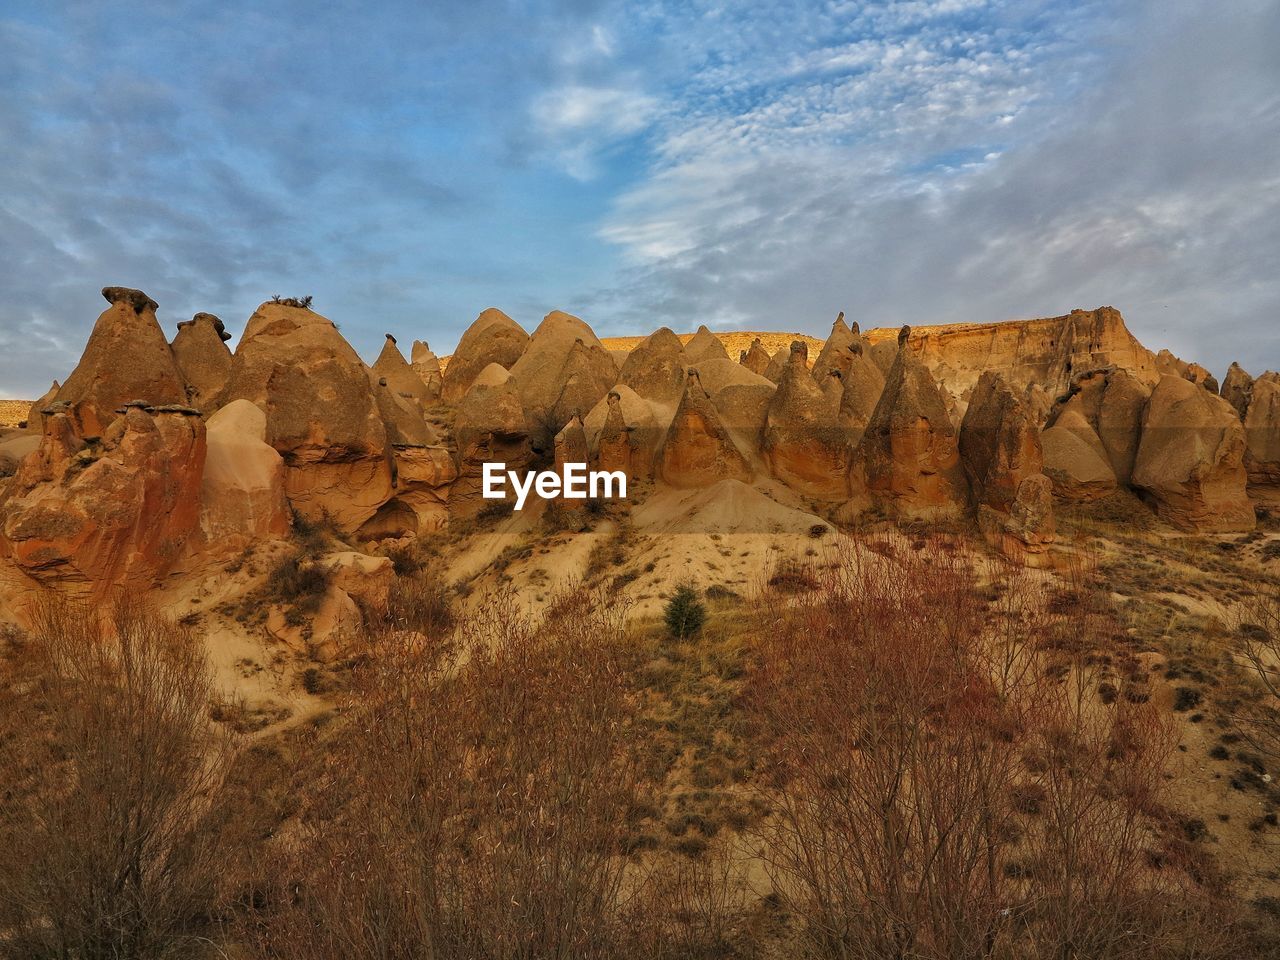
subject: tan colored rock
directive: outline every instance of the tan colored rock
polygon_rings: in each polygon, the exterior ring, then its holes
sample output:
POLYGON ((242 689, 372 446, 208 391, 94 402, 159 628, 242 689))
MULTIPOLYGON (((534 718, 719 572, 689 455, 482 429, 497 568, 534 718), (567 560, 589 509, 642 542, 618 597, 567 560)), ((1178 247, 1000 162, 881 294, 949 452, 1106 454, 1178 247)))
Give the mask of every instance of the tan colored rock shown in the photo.
POLYGON ((870 348, 869 355, 870 359, 881 371, 883 377, 887 378, 898 353, 898 345, 896 340, 885 340, 880 342, 873 343, 870 348))
POLYGON ((580 415, 595 406, 618 380, 618 371, 612 358, 586 323, 574 316, 554 310, 545 317, 530 339, 525 351, 510 371, 513 385, 522 403, 534 446, 549 452, 555 435, 576 412, 580 415))
POLYGON ((976 502, 1004 513, 1010 513, 1023 481, 1042 472, 1043 460, 1039 430, 1030 412, 1016 391, 999 373, 988 371, 978 381, 962 422, 959 440, 960 453, 976 502))
POLYGON ((450 513, 459 516, 472 516, 486 503, 482 497, 483 467, 486 462, 506 464, 505 470, 523 470, 532 462, 533 456, 523 406, 511 374, 494 362, 481 371, 459 405, 453 433, 457 444, 457 477, 449 496, 450 513))
POLYGON ((884 388, 884 377, 879 368, 867 355, 861 340, 856 340, 849 345, 850 360, 842 383, 842 389, 837 419, 847 434, 850 445, 856 448, 874 412, 884 388))
POLYGON ((979 526, 987 540, 1011 560, 1033 568, 1046 568, 1052 565, 1050 550, 1056 539, 1056 523, 1053 510, 1053 484, 1043 472, 1026 476, 1018 486, 1009 512, 1004 512, 983 504, 979 508, 979 526))
POLYGON ((668 328, 662 327, 637 345, 628 355, 619 373, 618 382, 628 387, 644 399, 674 408, 682 397, 687 364, 683 348, 678 337, 668 328))
POLYGON ((764 347, 760 338, 756 337, 740 359, 740 363, 752 372, 760 376, 764 376, 772 358, 764 347))
POLYGON ((326 555, 315 561, 317 566, 329 574, 331 586, 341 590, 365 610, 380 612, 386 611, 395 575, 391 558, 383 556, 371 556, 352 551, 341 551, 326 555))
POLYGON ((962 515, 968 499, 967 484, 959 458, 958 439, 943 397, 927 368, 905 344, 910 328, 902 328, 902 345, 891 369, 881 397, 859 445, 857 458, 864 464, 867 491, 900 516, 939 518, 962 515))
POLYGON ((196 313, 190 321, 180 322, 171 349, 179 371, 186 384, 187 402, 207 415, 212 413, 229 377, 233 357, 226 343, 230 338, 221 319, 209 313, 196 313))
POLYGON ((1151 394, 1151 388, 1127 370, 1115 370, 1107 375, 1105 388, 1099 403, 1095 422, 1097 432, 1119 483, 1126 485, 1130 483, 1140 441, 1142 417, 1151 394))
POLYGON ((1229 368, 1221 386, 1220 395, 1230 403, 1242 420, 1246 416, 1254 380, 1237 362, 1233 362, 1229 368))
POLYGON ((845 433, 836 422, 834 405, 815 382, 807 366, 807 349, 802 341, 794 341, 790 349, 790 360, 768 408, 762 451, 773 475, 805 495, 842 503, 849 498, 848 472, 851 453, 845 433))
POLYGON ((695 367, 687 372, 684 394, 659 451, 657 471, 659 477, 672 486, 685 488, 707 486, 725 479, 750 480, 751 472, 746 458, 736 445, 700 380, 695 367))
POLYGON ((765 370, 763 376, 770 381, 775 384, 779 383, 786 368, 790 355, 789 349, 780 349, 771 357, 770 361, 765 370))
POLYGON ((390 388, 378 388, 375 377, 331 321, 307 308, 267 301, 251 316, 234 355, 231 374, 221 400, 223 405, 239 398, 252 401, 267 414, 267 442, 282 455, 286 468, 286 491, 293 509, 311 521, 329 517, 344 530, 355 530, 392 496, 392 466, 385 415, 405 419, 405 429, 413 430, 412 420, 393 403, 390 388))
POLYGON ((684 355, 688 364, 697 365, 708 360, 730 359, 729 355, 721 341, 704 325, 700 325, 692 339, 684 345, 684 355))
POLYGON ((140 399, 152 404, 184 404, 187 400, 186 387, 170 347, 156 318, 156 303, 140 291, 108 286, 101 292, 111 306, 99 316, 79 363, 58 392, 58 400, 74 404, 89 436, 100 435, 117 415, 115 411, 128 401, 140 399))
POLYGON ((1117 479, 1101 440, 1080 411, 1072 409, 1062 413, 1053 426, 1042 432, 1041 439, 1044 464, 1043 471, 1052 480, 1055 495, 1070 501, 1085 502, 1101 499, 1113 493, 1117 486, 1117 479))
POLYGON ((838 371, 842 379, 846 376, 853 355, 849 348, 856 342, 860 342, 860 338, 854 334, 845 322, 844 313, 841 312, 834 323, 830 334, 824 343, 813 366, 812 375, 815 382, 824 386, 832 369, 838 371))
POLYGON ((411 367, 427 388, 429 402, 433 403, 441 398, 443 383, 443 373, 438 357, 432 352, 427 342, 423 341, 413 341, 411 352, 411 367))
MULTIPOLYGON (((574 463, 581 464, 589 464, 590 460, 587 437, 581 419, 575 415, 555 437, 554 446, 554 465, 556 472, 563 476, 566 464, 574 463)), ((577 509, 585 506, 585 501, 560 497, 563 506, 568 509, 577 509)))
POLYGON ((35 452, 40 446, 42 438, 36 434, 24 431, 16 431, 0 440, 0 480, 15 475, 21 462, 30 454, 35 452))
POLYGON ((1163 376, 1156 386, 1147 405, 1132 482, 1154 500, 1159 515, 1181 529, 1203 532, 1231 532, 1252 530, 1256 522, 1253 506, 1246 492, 1245 430, 1229 403, 1205 388, 1172 375, 1163 376))
POLYGON ((172 568, 197 525, 206 448, 204 424, 196 413, 182 408, 153 412, 134 404, 116 416, 110 433, 89 447, 75 433, 66 413, 49 416, 40 449, 23 461, 9 488, 0 538, 4 551, 21 570, 47 585, 96 596, 119 584, 141 589, 155 584, 172 568))
POLYGON ((207 544, 218 550, 240 549, 249 541, 286 535, 291 525, 291 517, 285 490, 285 468, 283 458, 266 440, 267 417, 257 406, 245 399, 238 399, 223 407, 207 420, 207 451, 200 495, 200 526, 207 544))
POLYGON ((426 384, 405 359, 398 348, 396 338, 388 332, 385 336, 384 346, 372 367, 373 374, 380 379, 386 379, 386 385, 401 399, 407 401, 420 416, 423 409, 434 400, 426 384))
POLYGON ((441 398, 448 403, 455 404, 461 400, 478 374, 490 364, 495 363, 509 370, 513 367, 525 350, 530 338, 523 328, 499 309, 489 308, 482 312, 463 335, 443 375, 441 398))
POLYGON ((43 434, 44 410, 54 402, 60 389, 60 383, 55 379, 48 391, 38 399, 32 403, 28 413, 26 430, 37 437, 43 434))
POLYGON ((1249 401, 1243 424, 1247 441, 1245 463, 1250 483, 1262 485, 1280 485, 1280 374, 1268 371, 1252 383, 1249 393, 1249 401))
POLYGON ((657 450, 665 436, 668 423, 658 421, 651 404, 625 385, 619 384, 585 417, 584 426, 592 462, 598 470, 622 470, 632 480, 652 479, 657 450))

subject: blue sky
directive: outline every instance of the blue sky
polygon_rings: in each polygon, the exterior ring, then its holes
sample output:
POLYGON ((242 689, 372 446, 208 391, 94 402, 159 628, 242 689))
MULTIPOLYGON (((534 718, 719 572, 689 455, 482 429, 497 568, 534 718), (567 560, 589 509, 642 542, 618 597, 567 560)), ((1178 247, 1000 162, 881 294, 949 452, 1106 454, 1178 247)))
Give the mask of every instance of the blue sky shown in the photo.
POLYGON ((0 396, 35 396, 73 368, 109 284, 141 287, 157 300, 167 332, 199 310, 217 313, 237 335, 255 306, 272 294, 309 295, 370 360, 388 331, 447 351, 482 308, 498 305, 530 329, 553 307, 578 313, 604 335, 698 326, 825 332, 838 309, 867 326, 1004 319, 1115 304, 1142 340, 1221 370, 1234 358, 1256 373, 1280 361, 1280 0, 1053 2, 1045 0, 886 0, 878 3, 522 2, 341 3, 7 2, 0 18, 0 284, 0 396))

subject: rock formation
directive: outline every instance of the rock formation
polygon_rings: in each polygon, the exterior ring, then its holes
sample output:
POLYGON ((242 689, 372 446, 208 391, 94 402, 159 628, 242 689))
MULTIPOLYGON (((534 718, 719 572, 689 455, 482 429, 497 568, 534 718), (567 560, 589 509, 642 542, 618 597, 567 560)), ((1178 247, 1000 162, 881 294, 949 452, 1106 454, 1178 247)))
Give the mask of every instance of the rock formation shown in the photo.
POLYGON ((28 413, 26 430, 37 436, 43 434, 43 426, 44 410, 54 402, 60 389, 60 383, 55 379, 48 391, 38 399, 32 403, 28 413))
POLYGON ((186 404, 186 387, 170 347, 156 318, 156 303, 140 291, 119 287, 107 287, 101 292, 110 305, 98 318, 79 363, 58 392, 57 400, 77 405, 79 418, 89 436, 100 435, 117 415, 115 411, 128 401, 140 399, 152 404, 186 404))
POLYGON ((856 446, 860 440, 874 412, 884 388, 884 377, 879 368, 866 354, 861 340, 856 340, 849 345, 850 358, 843 378, 840 404, 837 415, 838 421, 848 436, 850 444, 856 446))
POLYGON ((1081 502, 1094 501, 1108 496, 1117 489, 1117 479, 1104 446, 1093 427, 1079 410, 1072 409, 1062 412, 1054 424, 1042 433, 1041 438, 1045 474, 1050 478, 1056 495, 1066 500, 1081 502))
POLYGON ((764 347, 760 338, 756 337, 740 359, 740 363, 755 374, 763 376, 768 368, 771 360, 769 353, 764 347))
POLYGON ((691 368, 687 373, 683 396, 659 451, 657 471, 662 480, 675 487, 695 487, 706 486, 724 479, 750 480, 751 472, 747 460, 737 447, 700 380, 696 369, 691 368))
POLYGON ((1067 425, 1092 447, 1096 436, 1118 484, 1129 484, 1139 442, 1142 417, 1151 392, 1149 387, 1126 370, 1106 368, 1078 374, 1074 379, 1068 393, 1050 413, 1049 426, 1056 425, 1065 414, 1070 414, 1067 425), (1081 421, 1088 425, 1088 430, 1081 426, 1081 421))
POLYGON ((456 404, 462 399, 479 373, 492 362, 511 370, 525 350, 530 338, 521 326, 497 308, 489 308, 482 312, 463 335, 443 375, 441 397, 445 402, 456 404))
POLYGON ((909 328, 902 328, 899 349, 882 394, 859 445, 858 456, 864 466, 867 491, 897 515, 940 518, 960 515, 968 498, 967 485, 960 461, 956 432, 947 413, 943 397, 926 366, 907 345, 909 328))
POLYGON ((510 371, 514 387, 520 398, 535 447, 549 452, 554 437, 576 411, 590 410, 618 380, 618 371, 614 361, 587 324, 578 318, 559 311, 554 311, 545 317, 530 339, 525 351, 510 371))
POLYGON ((619 384, 589 412, 583 423, 592 463, 600 470, 623 470, 632 481, 652 479, 657 451, 669 425, 670 418, 660 421, 654 411, 654 406, 625 385, 619 384))
POLYGON ((1246 492, 1245 431, 1230 404, 1203 387, 1173 375, 1163 375, 1153 391, 1144 415, 1141 440, 1131 482, 1153 500, 1160 516, 1181 529, 1200 532, 1228 532, 1252 530, 1256 523, 1253 507, 1246 492))
POLYGON ((372 367, 373 375, 386 380, 386 386, 390 388, 397 397, 408 402, 411 407, 420 417, 423 409, 434 400, 427 386, 405 359, 398 348, 396 338, 388 332, 385 336, 384 346, 372 367))
POLYGON ((415 340, 412 345, 410 365, 413 371, 427 388, 428 402, 434 402, 440 399, 443 385, 443 378, 442 369, 438 358, 431 350, 427 342, 415 340))
POLYGON ((684 345, 684 355, 689 364, 696 365, 708 360, 730 358, 722 342, 704 325, 700 325, 695 334, 688 343, 684 345))
POLYGON ((801 493, 829 501, 845 501, 849 495, 848 477, 850 452, 845 433, 837 424, 833 404, 814 380, 807 366, 807 349, 802 341, 794 341, 790 348, 790 360, 769 405, 763 440, 763 453, 773 475, 801 493))
POLYGON ((860 340, 845 323, 843 311, 833 324, 830 334, 823 346, 813 366, 812 372, 813 380, 821 386, 825 384, 832 369, 839 371, 842 379, 846 376, 853 355, 850 350, 851 345, 860 340))
POLYGON ((187 401, 207 415, 212 412, 229 376, 233 356, 226 344, 231 337, 218 317, 208 313, 196 313, 190 321, 180 322, 171 349, 179 371, 186 384, 187 401))
POLYGON ((1254 379, 1237 363, 1233 361, 1221 385, 1220 395, 1230 403, 1242 419, 1246 416, 1254 379))
MULTIPOLYGON (((554 466, 557 473, 564 475, 565 465, 570 463, 589 464, 590 460, 587 437, 580 417, 575 413, 554 439, 554 466)), ((584 506, 584 500, 562 498, 561 501, 566 508, 575 509, 584 506)))
POLYGON ((1008 513, 998 511, 984 504, 979 506, 979 526, 987 540, 1009 558, 1030 567, 1039 568, 1051 566, 1050 547, 1056 539, 1056 523, 1053 512, 1053 489, 1051 480, 1042 472, 1025 477, 1019 485, 1008 513))
POLYGON ((44 583, 79 592, 97 594, 117 584, 143 589, 159 581, 173 566, 198 522, 206 445, 204 425, 196 410, 178 406, 154 408, 138 402, 119 409, 106 434, 90 443, 76 433, 71 418, 64 413, 49 415, 40 448, 21 463, 5 501, 0 548, 22 571, 44 583))
POLYGON ((291 519, 285 489, 285 468, 283 459, 276 449, 266 442, 267 420, 265 413, 248 400, 238 399, 225 406, 207 420, 207 451, 200 494, 200 528, 209 547, 222 552, 238 549, 253 540, 284 535, 290 529, 291 519))
POLYGON ((233 358, 232 371, 220 402, 225 404, 237 399, 249 399, 266 412, 267 442, 283 456, 286 468, 286 489, 292 507, 311 520, 330 518, 345 530, 354 530, 392 496, 392 465, 376 379, 330 320, 308 309, 283 303, 266 302, 251 316, 233 358))
POLYGON ((1254 484, 1274 486, 1280 484, 1280 374, 1268 371, 1254 381, 1249 391, 1249 402, 1243 422, 1246 438, 1245 464, 1250 482, 1254 484))
POLYGON ((684 350, 678 337, 668 328, 662 327, 637 345, 628 355, 618 375, 618 382, 632 389, 638 395, 649 401, 674 408, 682 398, 687 364, 684 350))
POLYGON ((998 372, 987 371, 978 381, 963 420, 959 438, 960 453, 976 502, 1006 513, 1011 511, 1019 489, 1026 478, 1042 473, 1043 459, 1039 431, 1028 409, 1015 391, 998 372))
POLYGON ((521 470, 529 466, 534 456, 529 441, 529 430, 522 403, 511 374, 499 364, 491 363, 479 374, 459 405, 454 427, 454 436, 457 446, 457 477, 449 496, 450 510, 454 515, 469 516, 479 511, 485 502, 482 498, 483 467, 486 462, 505 464, 505 470, 521 470))

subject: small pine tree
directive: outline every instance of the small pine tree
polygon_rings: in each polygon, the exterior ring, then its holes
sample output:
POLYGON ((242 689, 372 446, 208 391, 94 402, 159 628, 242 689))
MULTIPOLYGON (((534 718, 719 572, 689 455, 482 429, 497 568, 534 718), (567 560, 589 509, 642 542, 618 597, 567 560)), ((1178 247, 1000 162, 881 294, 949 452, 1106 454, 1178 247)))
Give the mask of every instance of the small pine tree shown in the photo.
POLYGON ((706 610, 697 593, 690 585, 680 585, 674 595, 668 602, 665 609, 664 620, 670 634, 677 639, 685 639, 699 633, 706 619, 706 610))

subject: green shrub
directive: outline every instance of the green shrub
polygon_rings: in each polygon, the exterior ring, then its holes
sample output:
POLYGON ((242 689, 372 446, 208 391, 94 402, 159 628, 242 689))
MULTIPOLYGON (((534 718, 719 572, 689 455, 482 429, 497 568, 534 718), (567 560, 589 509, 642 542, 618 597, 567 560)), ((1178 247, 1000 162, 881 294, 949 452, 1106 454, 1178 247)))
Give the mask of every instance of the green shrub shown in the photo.
POLYGON ((664 621, 670 634, 677 639, 684 639, 699 634, 706 619, 706 610, 695 589, 688 585, 680 585, 673 596, 667 603, 664 614, 664 621))

